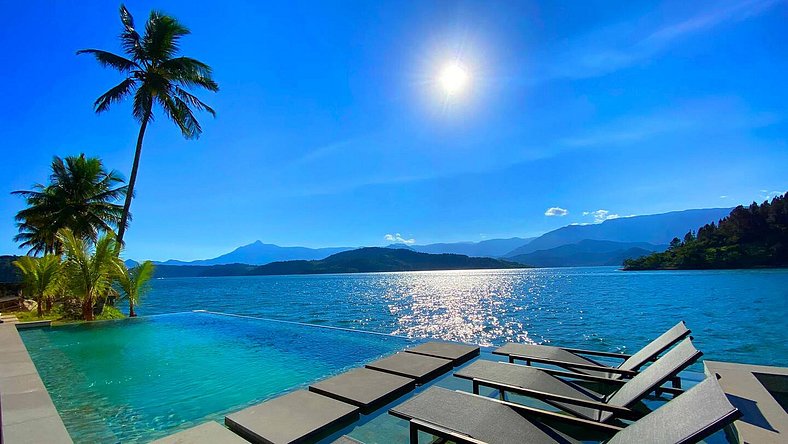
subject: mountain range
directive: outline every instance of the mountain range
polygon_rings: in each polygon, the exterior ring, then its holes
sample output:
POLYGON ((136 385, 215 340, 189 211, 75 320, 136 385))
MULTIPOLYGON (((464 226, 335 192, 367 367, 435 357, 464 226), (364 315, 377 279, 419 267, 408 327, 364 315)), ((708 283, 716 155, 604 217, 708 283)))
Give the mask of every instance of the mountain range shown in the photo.
POLYGON ((299 260, 316 260, 325 258, 333 254, 353 249, 355 247, 340 247, 312 248, 296 246, 290 247, 284 247, 273 244, 266 244, 258 240, 253 243, 239 247, 229 253, 210 259, 190 261, 169 260, 161 262, 154 262, 158 265, 218 265, 239 263, 253 265, 262 265, 276 261, 299 260))
MULTIPOLYGON (((212 265, 235 264, 263 265, 277 261, 302 260, 319 260, 340 252, 357 249, 359 247, 340 247, 312 248, 295 246, 287 247, 264 243, 259 240, 250 244, 239 247, 229 253, 210 259, 190 261, 168 260, 153 263, 160 265, 212 265)), ((444 253, 465 255, 475 257, 502 257, 508 252, 530 241, 535 238, 521 238, 516 237, 505 239, 494 239, 477 242, 441 243, 422 245, 391 244, 386 248, 401 248, 423 253, 438 254, 444 253)))
POLYGON ((602 240, 620 242, 643 242, 655 245, 667 245, 675 237, 680 237, 690 230, 696 230, 700 227, 712 221, 716 222, 729 214, 733 208, 715 208, 713 209, 697 209, 664 213, 660 214, 626 217, 608 220, 598 224, 578 225, 570 225, 549 232, 507 253, 503 257, 512 257, 534 252, 540 250, 547 250, 564 245, 577 243, 584 240, 602 240))
POLYGON ((625 259, 638 258, 656 252, 664 251, 668 245, 658 245, 642 242, 621 242, 585 239, 577 243, 562 245, 551 249, 541 250, 509 257, 506 259, 536 267, 590 266, 606 266, 621 265, 625 259))
POLYGON ((156 278, 231 276, 266 275, 288 275, 311 274, 379 272, 412 271, 523 268, 523 264, 486 257, 473 257, 455 254, 432 254, 415 252, 408 249, 370 247, 336 253, 322 260, 299 260, 275 262, 260 266, 254 266, 243 264, 207 265, 158 265, 154 271, 156 278))
MULTIPOLYGON (((624 259, 634 258, 653 252, 664 251, 673 238, 694 229, 727 216, 732 208, 714 208, 710 209, 697 209, 642 216, 625 217, 608 220, 598 224, 570 225, 549 232, 535 238, 516 237, 503 239, 493 239, 475 242, 438 243, 422 245, 406 244, 392 244, 387 248, 408 250, 421 253, 440 254, 457 254, 475 257, 503 258, 534 266, 575 266, 620 265, 624 259)), ((357 249, 353 247, 310 248, 297 246, 284 247, 273 244, 266 244, 258 240, 215 258, 188 262, 175 260, 156 263, 171 266, 244 264, 254 266, 284 261, 306 261, 321 260, 338 253, 357 249)))

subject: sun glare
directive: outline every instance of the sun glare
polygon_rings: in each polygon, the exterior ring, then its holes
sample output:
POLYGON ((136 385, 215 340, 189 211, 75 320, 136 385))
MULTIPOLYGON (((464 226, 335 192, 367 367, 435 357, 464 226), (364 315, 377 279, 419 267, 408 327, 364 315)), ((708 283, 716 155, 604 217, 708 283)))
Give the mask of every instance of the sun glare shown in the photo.
POLYGON ((469 78, 466 69, 457 63, 451 63, 445 67, 441 72, 439 79, 441 85, 447 95, 456 95, 466 88, 469 78))

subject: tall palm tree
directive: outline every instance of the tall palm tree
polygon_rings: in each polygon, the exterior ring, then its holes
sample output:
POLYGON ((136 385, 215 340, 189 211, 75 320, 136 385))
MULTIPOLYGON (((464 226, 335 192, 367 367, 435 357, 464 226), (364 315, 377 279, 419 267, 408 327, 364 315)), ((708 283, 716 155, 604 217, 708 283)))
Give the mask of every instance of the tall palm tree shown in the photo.
POLYGON ((61 257, 51 254, 39 258, 28 256, 23 256, 12 263, 17 267, 21 273, 24 287, 36 298, 38 318, 43 316, 43 309, 44 299, 52 296, 53 292, 57 287, 61 271, 61 257))
POLYGON ((14 240, 21 243, 20 247, 29 247, 31 253, 61 253, 61 248, 56 234, 60 229, 68 228, 77 236, 94 241, 98 238, 101 232, 114 233, 114 228, 119 224, 123 209, 117 202, 127 194, 127 188, 121 175, 115 170, 107 171, 99 158, 88 158, 83 154, 64 158, 55 157, 51 166, 52 171, 47 185, 35 184, 32 190, 15 191, 11 194, 20 195, 26 199, 28 207, 17 213, 16 218, 19 233, 14 240))
POLYGON ((76 54, 92 54, 103 67, 113 68, 124 75, 125 79, 102 95, 94 103, 96 114, 108 110, 112 104, 133 96, 133 115, 140 125, 129 183, 129 192, 126 197, 117 239, 122 244, 129 217, 129 211, 136 181, 144 136, 147 126, 153 119, 153 104, 157 103, 167 117, 177 125, 186 139, 197 139, 203 130, 194 115, 194 110, 205 111, 215 116, 215 111, 187 90, 194 88, 203 88, 213 92, 218 91, 218 85, 212 78, 212 71, 209 66, 193 58, 178 56, 180 38, 191 32, 174 18, 157 11, 151 11, 142 36, 137 32, 132 15, 122 4, 119 15, 124 28, 120 35, 121 45, 126 57, 98 49, 82 49, 76 54))
POLYGON ((58 239, 62 243, 65 253, 63 272, 65 281, 71 294, 81 299, 83 319, 89 321, 94 319, 93 308, 97 301, 105 297, 111 289, 112 282, 117 274, 120 249, 112 234, 106 234, 101 237, 92 245, 84 239, 75 235, 70 229, 63 229, 58 234, 58 239))
POLYGON ((140 297, 149 290, 149 283, 153 276, 154 268, 153 262, 149 261, 145 261, 130 269, 121 261, 118 262, 119 269, 116 287, 120 295, 120 299, 128 299, 129 305, 129 317, 136 317, 134 306, 139 304, 140 297))

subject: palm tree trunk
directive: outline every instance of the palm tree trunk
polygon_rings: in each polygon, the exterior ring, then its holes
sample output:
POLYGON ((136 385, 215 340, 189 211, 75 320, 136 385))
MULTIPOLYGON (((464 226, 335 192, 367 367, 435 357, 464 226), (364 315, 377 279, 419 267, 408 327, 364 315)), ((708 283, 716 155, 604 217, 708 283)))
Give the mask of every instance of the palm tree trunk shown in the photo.
POLYGON ((130 297, 129 299, 129 317, 136 317, 136 314, 134 310, 134 304, 132 299, 130 297))
POLYGON ((89 321, 94 320, 93 311, 93 307, 92 298, 85 298, 82 304, 82 308, 83 316, 84 320, 89 321))
POLYGON ((43 308, 42 306, 44 301, 43 300, 43 295, 39 295, 39 297, 37 299, 37 314, 39 318, 43 317, 43 308))
POLYGON ((130 177, 128 183, 128 189, 125 198, 121 220, 118 231, 117 239, 119 247, 123 247, 123 239, 126 229, 130 208, 131 202, 133 198, 135 184, 141 155, 141 151, 146 128, 150 119, 152 103, 148 108, 148 109, 142 121, 137 140, 135 154, 130 177))

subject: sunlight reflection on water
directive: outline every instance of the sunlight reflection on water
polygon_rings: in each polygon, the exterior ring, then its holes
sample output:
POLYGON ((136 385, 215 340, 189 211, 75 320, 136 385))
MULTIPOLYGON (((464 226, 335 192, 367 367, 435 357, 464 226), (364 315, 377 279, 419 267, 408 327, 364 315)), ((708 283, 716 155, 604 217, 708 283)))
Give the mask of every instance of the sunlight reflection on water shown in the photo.
POLYGON ((463 342, 474 342, 484 345, 492 345, 494 339, 505 338, 510 341, 532 342, 522 322, 515 319, 500 320, 500 316, 507 313, 506 306, 518 311, 520 307, 513 289, 524 286, 521 281, 528 275, 494 274, 470 274, 466 272, 445 272, 440 274, 428 273, 416 273, 398 276, 388 287, 384 297, 387 301, 390 312, 397 318, 398 328, 392 333, 414 337, 434 337, 463 342))
POLYGON ((761 270, 622 272, 613 267, 590 267, 516 270, 485 270, 322 275, 163 279, 154 281, 152 292, 138 309, 142 315, 202 309, 397 334, 412 337, 426 337, 496 346, 510 341, 544 343, 611 351, 633 351, 660 334, 680 320, 686 321, 696 338, 695 342, 707 358, 788 366, 788 336, 783 322, 788 316, 788 270, 761 270))

